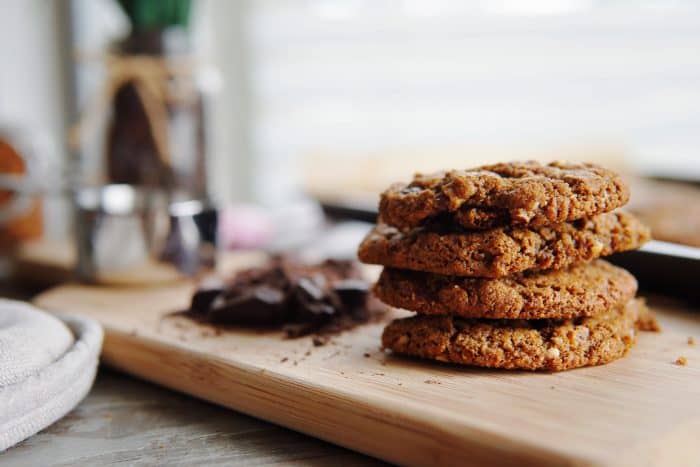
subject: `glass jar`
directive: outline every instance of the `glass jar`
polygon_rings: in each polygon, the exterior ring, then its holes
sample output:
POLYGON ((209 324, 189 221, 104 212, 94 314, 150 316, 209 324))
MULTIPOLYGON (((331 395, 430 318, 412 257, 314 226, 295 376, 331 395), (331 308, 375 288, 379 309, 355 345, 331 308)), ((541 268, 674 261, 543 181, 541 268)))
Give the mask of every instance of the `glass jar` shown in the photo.
POLYGON ((117 44, 107 63, 107 84, 114 87, 106 131, 105 148, 106 183, 160 188, 181 198, 202 199, 207 197, 206 176, 206 143, 204 94, 197 80, 198 64, 192 56, 187 32, 177 27, 133 32, 117 44))

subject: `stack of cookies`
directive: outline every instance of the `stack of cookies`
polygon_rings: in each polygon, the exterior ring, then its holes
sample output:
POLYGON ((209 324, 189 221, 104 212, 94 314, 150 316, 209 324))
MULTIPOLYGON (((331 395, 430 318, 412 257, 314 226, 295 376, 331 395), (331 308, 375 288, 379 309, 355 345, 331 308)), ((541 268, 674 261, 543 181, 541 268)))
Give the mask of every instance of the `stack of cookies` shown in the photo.
POLYGON ((363 262, 385 266, 374 291, 386 304, 416 312, 415 316, 394 321, 387 326, 382 337, 384 347, 401 354, 463 364, 497 368, 539 370, 563 370, 582 366, 603 364, 623 356, 634 342, 637 330, 654 324, 642 301, 635 298, 638 283, 629 272, 598 258, 639 247, 650 238, 649 230, 630 214, 613 210, 627 203, 630 191, 618 174, 591 164, 521 162, 490 165, 468 170, 454 170, 418 176, 409 184, 395 184, 381 195, 379 222, 360 245, 359 256, 363 262))

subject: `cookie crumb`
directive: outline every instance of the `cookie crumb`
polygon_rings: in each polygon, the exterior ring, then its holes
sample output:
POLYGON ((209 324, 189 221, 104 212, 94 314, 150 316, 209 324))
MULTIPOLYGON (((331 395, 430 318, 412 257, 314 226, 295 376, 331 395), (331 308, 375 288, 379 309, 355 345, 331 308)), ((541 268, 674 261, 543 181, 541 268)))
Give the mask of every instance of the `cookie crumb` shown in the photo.
POLYGON ((308 357, 309 356, 311 355, 311 351, 309 350, 306 352, 305 352, 304 356, 308 357))
POLYGON ((639 316, 636 323, 639 330, 649 332, 661 332, 662 329, 653 312, 644 306, 640 311, 639 316))
POLYGON ((691 346, 695 345, 695 341, 694 337, 690 336, 689 336, 687 340, 687 344, 691 346))
POLYGON ((288 357, 283 357, 280 361, 280 363, 284 363, 288 361, 289 360, 288 357))
POLYGON ((687 364, 687 358, 684 356, 680 356, 675 362, 676 365, 682 366, 686 366, 687 364))
POLYGON ((432 379, 428 379, 423 382, 426 384, 436 384, 438 385, 443 384, 440 381, 432 379))

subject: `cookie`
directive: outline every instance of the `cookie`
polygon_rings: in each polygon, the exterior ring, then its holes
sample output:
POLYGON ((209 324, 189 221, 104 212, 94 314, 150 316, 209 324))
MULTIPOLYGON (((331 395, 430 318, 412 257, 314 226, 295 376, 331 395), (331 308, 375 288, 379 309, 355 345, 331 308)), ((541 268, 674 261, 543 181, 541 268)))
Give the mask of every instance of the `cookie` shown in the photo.
POLYGON ((562 319, 594 315, 610 309, 620 308, 635 296, 638 283, 630 273, 603 260, 596 260, 590 263, 581 263, 566 269, 545 272, 523 273, 501 278, 469 278, 388 268, 384 269, 374 289, 375 295, 384 302, 392 306, 428 315, 452 315, 471 318, 508 319, 562 319))
POLYGON ((627 203, 630 193, 628 187, 619 175, 614 172, 592 164, 580 164, 555 162, 545 165, 532 161, 493 164, 466 170, 449 170, 426 175, 417 174, 409 184, 394 184, 381 195, 379 211, 382 222, 402 229, 420 226, 430 221, 457 224, 469 229, 489 229, 497 226, 514 225, 536 227, 575 220, 611 211, 627 203))
POLYGON ((436 227, 412 229, 404 232, 381 223, 370 231, 359 247, 358 255, 362 262, 400 268, 449 275, 476 277, 500 277, 529 270, 562 269, 578 262, 590 260, 617 252, 638 248, 650 238, 649 230, 632 215, 622 212, 614 212, 572 222, 537 228, 525 228, 503 227, 486 231, 440 230, 436 227))
POLYGON ((441 361, 492 368, 558 371, 580 367, 604 364, 622 357, 635 342, 638 316, 644 307, 643 301, 633 300, 623 308, 604 312, 595 316, 564 320, 496 320, 470 319, 448 316, 416 316, 393 321, 385 329, 382 337, 383 347, 397 353, 441 361))

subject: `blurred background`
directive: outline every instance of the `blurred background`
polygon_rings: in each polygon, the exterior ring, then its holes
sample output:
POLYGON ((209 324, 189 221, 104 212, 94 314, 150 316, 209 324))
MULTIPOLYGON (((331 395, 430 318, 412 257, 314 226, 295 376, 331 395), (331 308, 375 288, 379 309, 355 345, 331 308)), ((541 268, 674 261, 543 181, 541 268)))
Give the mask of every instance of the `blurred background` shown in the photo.
MULTIPOLYGON (((4 0, 0 5, 0 143, 0 173, 34 173, 33 190, 43 192, 23 209, 22 222, 5 223, 5 249, 16 250, 17 242, 41 236, 59 240, 71 236, 73 202, 64 190, 115 183, 162 188, 178 199, 207 199, 227 208, 229 224, 236 233, 230 245, 246 246, 245 235, 253 236, 252 244, 318 216, 317 200, 334 212, 372 213, 379 193, 388 183, 408 178, 414 172, 524 158, 594 161, 636 176, 634 209, 648 217, 657 237, 700 246, 700 199, 695 185, 700 176, 700 4, 694 1, 504 0, 489 1, 437 0, 191 0, 4 0)), ((8 206, 21 190, 5 190, 0 200, 8 206)))

